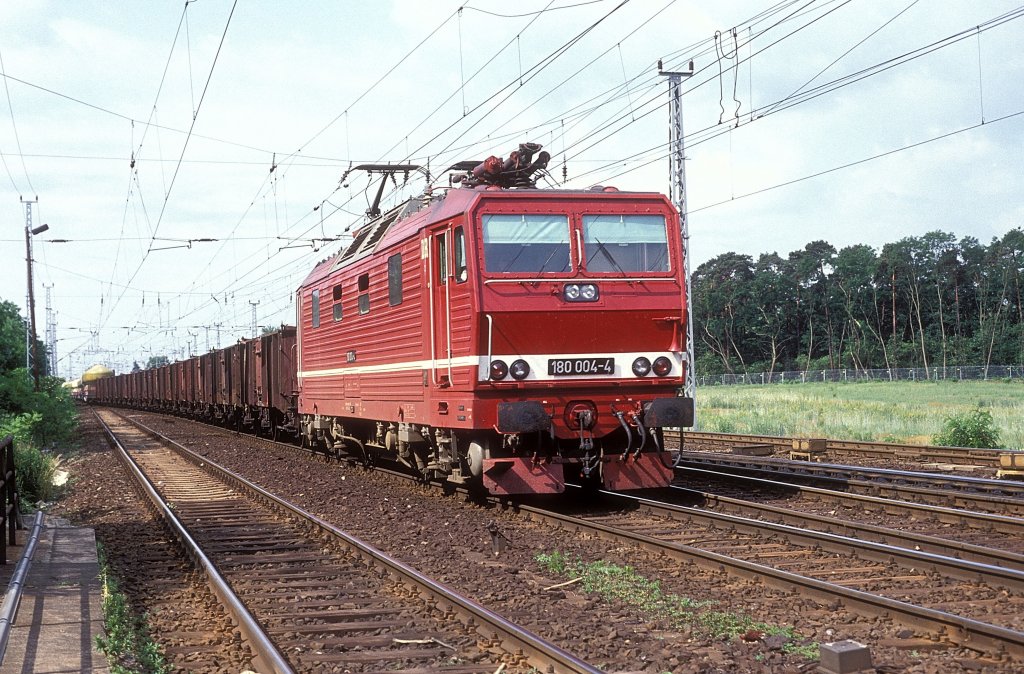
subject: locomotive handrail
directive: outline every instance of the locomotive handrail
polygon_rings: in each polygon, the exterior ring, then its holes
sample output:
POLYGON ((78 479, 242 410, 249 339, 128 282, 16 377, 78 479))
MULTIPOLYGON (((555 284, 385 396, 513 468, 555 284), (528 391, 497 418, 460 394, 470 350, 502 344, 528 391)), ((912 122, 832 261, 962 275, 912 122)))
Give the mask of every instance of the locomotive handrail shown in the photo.
POLYGON ((448 380, 449 385, 453 382, 452 365, 451 302, 450 292, 452 284, 454 281, 453 265, 451 264, 452 248, 452 234, 450 226, 443 234, 445 241, 445 268, 447 275, 445 285, 445 313, 446 341, 448 380))
MULTIPOLYGON (((493 327, 493 317, 489 314, 484 314, 487 320, 488 324, 487 358, 486 365, 489 373, 490 364, 492 361, 492 349, 493 327)), ((477 375, 479 378, 479 370, 477 375)))
POLYGON ((430 338, 431 382, 436 386, 440 385, 437 378, 435 320, 434 293, 434 277, 433 236, 428 236, 427 241, 428 281, 427 285, 429 298, 430 338))

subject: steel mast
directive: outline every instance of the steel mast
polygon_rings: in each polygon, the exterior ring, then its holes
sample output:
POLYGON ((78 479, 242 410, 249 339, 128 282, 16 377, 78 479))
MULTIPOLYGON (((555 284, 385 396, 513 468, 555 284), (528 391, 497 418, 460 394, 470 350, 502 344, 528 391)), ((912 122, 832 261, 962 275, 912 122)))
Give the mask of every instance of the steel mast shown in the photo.
POLYGON ((658 65, 659 75, 668 77, 670 98, 670 176, 671 198, 679 211, 684 255, 684 285, 686 316, 686 351, 684 397, 695 399, 695 375, 693 345, 693 330, 690 265, 691 250, 686 205, 683 118, 681 95, 681 82, 694 74, 693 61, 689 61, 689 71, 663 71, 660 59, 658 65))

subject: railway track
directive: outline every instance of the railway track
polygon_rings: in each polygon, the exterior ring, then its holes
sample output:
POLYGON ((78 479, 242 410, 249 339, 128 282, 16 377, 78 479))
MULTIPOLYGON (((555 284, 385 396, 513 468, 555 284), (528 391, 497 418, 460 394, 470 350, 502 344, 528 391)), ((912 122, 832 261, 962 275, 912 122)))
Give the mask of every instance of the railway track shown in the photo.
MULTIPOLYGON (((628 512, 571 514, 521 505, 522 512, 550 526, 634 546, 672 558, 751 579, 834 606, 840 605, 866 616, 884 616, 928 633, 932 638, 998 656, 1005 653, 1018 660, 1024 659, 1024 599, 1018 593, 1023 572, 1004 568, 986 581, 979 580, 983 564, 958 565, 954 559, 840 536, 803 531, 797 527, 782 527, 752 519, 727 516, 709 517, 707 513, 634 498, 628 512)), ((630 498, 615 493, 616 500, 630 498)))
MULTIPOLYGON (((522 505, 517 508, 543 523, 639 547, 671 557, 750 578, 833 605, 840 604, 865 616, 884 616, 925 631, 937 639, 992 655, 1009 654, 1024 661, 1024 583, 1022 555, 888 531, 889 541, 876 542, 863 538, 872 528, 847 523, 846 535, 813 531, 812 518, 792 513, 790 523, 780 525, 762 520, 767 514, 750 512, 754 518, 708 513, 616 494, 613 498, 631 501, 631 513, 578 516, 522 505)), ((404 473, 391 473, 409 480, 404 473)))
POLYGON ((1024 518, 977 512, 941 506, 902 501, 806 486, 780 484, 776 481, 697 469, 686 469, 686 486, 673 486, 673 491, 681 495, 681 501, 687 504, 820 530, 851 535, 868 540, 896 544, 960 558, 1024 570, 1024 518), (762 502, 752 502, 752 498, 784 500, 785 509, 762 502), (903 541, 893 535, 893 520, 898 521, 899 529, 896 533, 903 541))
MULTIPOLYGON (((937 558, 957 556, 955 545, 945 545, 945 550, 930 550, 912 538, 864 547, 862 542, 837 536, 818 538, 809 534, 807 521, 768 531, 761 522, 745 522, 724 517, 715 524, 679 524, 680 511, 668 515, 673 506, 655 503, 661 514, 642 514, 638 505, 631 506, 633 512, 580 517, 522 506, 522 510, 546 525, 554 525, 635 546, 715 571, 727 570, 730 574, 791 593, 796 592, 826 606, 842 606, 866 616, 882 616, 914 628, 915 634, 926 634, 936 642, 966 647, 998 659, 1007 654, 1024 659, 1024 635, 1021 630, 1019 557, 978 549, 979 556, 958 567, 956 560, 937 558), (926 555, 915 557, 911 551, 900 547, 920 546, 926 555), (1004 568, 990 572, 983 567, 989 565, 1004 568), (844 546, 859 546, 842 552, 844 546)), ((957 512, 947 508, 950 518, 957 512)), ((971 552, 969 545, 960 550, 971 552)))
POLYGON ((781 483, 821 485, 851 492, 994 513, 1016 515, 1024 511, 1024 484, 1005 481, 886 469, 858 467, 770 458, 759 458, 704 452, 681 452, 676 465, 677 470, 700 469, 768 479, 781 483))
MULTIPOLYGON (((947 463, 958 465, 977 465, 995 468, 999 466, 999 455, 1003 450, 964 448, 827 439, 826 450, 831 456, 839 457, 846 456, 858 458, 892 461, 947 463)), ((787 437, 686 431, 685 442, 689 450, 730 451, 735 445, 766 444, 771 445, 775 451, 788 452, 797 438, 787 437)), ((679 432, 666 430, 664 434, 667 446, 679 448, 679 432)))
POLYGON ((451 674, 490 673, 504 665, 507 671, 597 672, 595 668, 418 572, 167 439, 106 409, 98 413, 144 492, 164 514, 193 559, 204 572, 253 653, 252 668, 265 672, 319 671, 367 671, 400 668, 412 671, 443 671, 451 674))

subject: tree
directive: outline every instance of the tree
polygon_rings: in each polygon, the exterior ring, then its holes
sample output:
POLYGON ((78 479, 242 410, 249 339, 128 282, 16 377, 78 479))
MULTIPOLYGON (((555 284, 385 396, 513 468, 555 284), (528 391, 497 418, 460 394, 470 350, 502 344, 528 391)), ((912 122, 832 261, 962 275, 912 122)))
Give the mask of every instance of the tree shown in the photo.
POLYGON ((880 251, 862 243, 838 251, 826 241, 814 241, 784 258, 775 253, 762 254, 755 265, 747 255, 727 252, 701 265, 691 277, 695 336, 707 346, 700 372, 773 371, 779 368, 807 369, 924 367, 928 373, 933 366, 1024 364, 1024 229, 1016 228, 985 245, 968 236, 957 241, 952 234, 936 230, 883 245, 880 251))
MULTIPOLYGON (((41 446, 68 439, 75 425, 75 414, 72 402, 60 379, 48 376, 41 377, 39 391, 34 390, 34 385, 25 366, 25 323, 16 304, 0 300, 0 439, 8 433, 15 434, 20 445, 34 443, 41 446)), ((40 358, 46 352, 40 348, 40 358)))
POLYGON ((20 314, 20 308, 10 301, 1 301, 0 306, 0 371, 8 371, 25 366, 26 360, 25 345, 26 323, 20 314))
POLYGON ((748 315, 754 310, 750 297, 752 276, 752 261, 749 256, 732 253, 725 253, 699 266, 693 275, 693 309, 695 317, 699 317, 700 337, 705 344, 721 361, 725 372, 733 372, 734 359, 739 362, 741 369, 745 369, 745 358, 742 346, 749 331, 748 315))
MULTIPOLYGON (((837 289, 843 314, 842 333, 848 335, 849 345, 844 353, 849 356, 850 364, 856 369, 864 369, 874 361, 874 343, 878 342, 885 364, 889 368, 888 355, 877 312, 877 292, 873 281, 878 262, 874 250, 867 245, 855 245, 841 249, 836 255, 832 288, 837 289)), ((845 357, 841 349, 841 358, 845 364, 845 357)))
POLYGON ((815 356, 815 333, 825 333, 828 362, 830 368, 835 366, 834 351, 834 333, 832 321, 830 282, 830 275, 834 266, 835 248, 825 241, 819 240, 807 244, 803 250, 790 253, 789 262, 797 286, 796 309, 798 325, 798 348, 802 346, 800 337, 807 344, 804 368, 809 367, 811 361, 815 356), (801 331, 801 323, 806 327, 801 331))
POLYGON ((138 362, 137 361, 133 361, 133 366, 131 372, 134 373, 140 372, 142 369, 138 362))
POLYGON ((760 318, 750 327, 759 340, 757 346, 761 360, 767 360, 769 376, 773 373, 777 364, 785 357, 784 346, 791 339, 787 334, 787 328, 790 322, 789 311, 792 299, 795 295, 795 286, 787 271, 787 264, 775 253, 761 255, 754 269, 751 292, 760 318))
POLYGON ((163 366, 168 365, 170 361, 167 356, 161 355, 156 356, 151 356, 148 360, 146 364, 145 369, 151 369, 163 366))

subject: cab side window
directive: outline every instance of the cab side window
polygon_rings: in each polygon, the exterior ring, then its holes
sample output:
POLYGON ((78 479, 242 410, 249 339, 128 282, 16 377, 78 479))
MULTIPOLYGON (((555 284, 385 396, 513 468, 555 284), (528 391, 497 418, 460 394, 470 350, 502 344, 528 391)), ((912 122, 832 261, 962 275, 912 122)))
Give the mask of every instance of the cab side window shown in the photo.
POLYGON ((358 299, 358 310, 360 314, 365 314, 369 313, 370 306, 369 287, 369 273, 364 273, 358 277, 357 281, 358 299))
POLYGON ((395 306, 401 304, 402 300, 402 258, 401 253, 396 253, 388 258, 388 288, 389 306, 395 306))
POLYGON ((438 280, 441 285, 447 284, 448 272, 447 237, 445 233, 437 235, 437 248, 438 262, 437 267, 439 276, 438 280))
POLYGON ((332 294, 332 299, 334 303, 332 309, 332 317, 335 322, 341 321, 343 316, 342 303, 341 304, 342 296, 342 286, 339 284, 333 287, 332 294))
POLYGON ((466 260, 465 235, 463 227, 457 227, 454 231, 454 266, 455 278, 457 283, 464 283, 468 278, 466 260))

